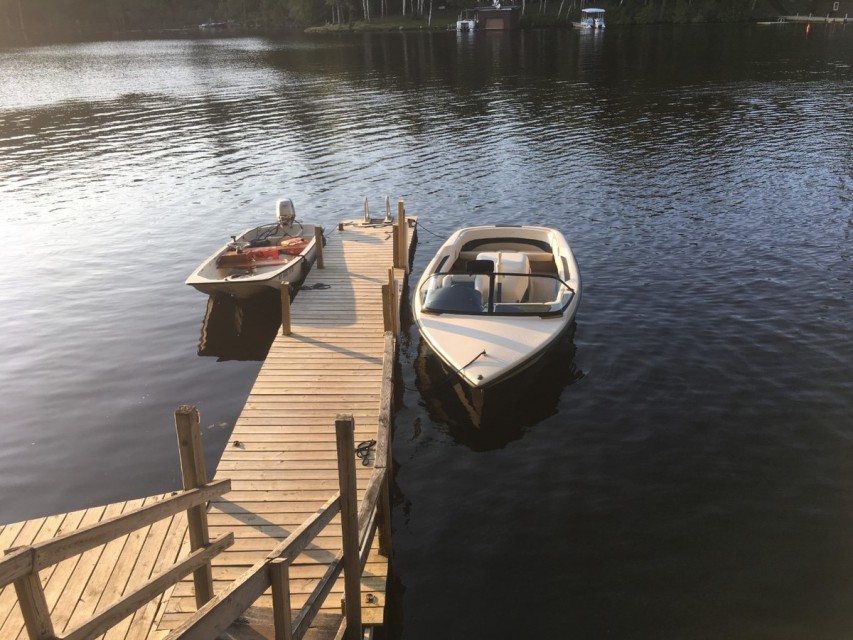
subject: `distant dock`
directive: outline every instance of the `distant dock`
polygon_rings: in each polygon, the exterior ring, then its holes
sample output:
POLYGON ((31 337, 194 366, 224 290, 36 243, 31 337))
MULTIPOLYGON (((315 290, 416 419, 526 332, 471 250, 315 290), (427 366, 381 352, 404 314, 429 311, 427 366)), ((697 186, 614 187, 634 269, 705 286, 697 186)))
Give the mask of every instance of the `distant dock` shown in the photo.
POLYGON ((847 15, 841 16, 832 16, 828 15, 824 16, 812 15, 803 16, 799 15, 787 16, 781 16, 778 21, 780 23, 790 22, 795 23, 847 23, 849 20, 847 15))
POLYGON ((211 482, 206 478, 199 431, 199 416, 194 407, 180 407, 175 415, 185 491, 0 526, 0 548, 8 551, 0 566, 0 639, 134 640, 301 638, 362 638, 362 630, 383 623, 390 536, 389 472, 391 405, 396 334, 399 330, 399 302, 416 238, 415 220, 406 217, 401 201, 396 220, 346 221, 327 235, 329 241, 292 305, 285 289, 282 295, 283 325, 261 369, 211 482))

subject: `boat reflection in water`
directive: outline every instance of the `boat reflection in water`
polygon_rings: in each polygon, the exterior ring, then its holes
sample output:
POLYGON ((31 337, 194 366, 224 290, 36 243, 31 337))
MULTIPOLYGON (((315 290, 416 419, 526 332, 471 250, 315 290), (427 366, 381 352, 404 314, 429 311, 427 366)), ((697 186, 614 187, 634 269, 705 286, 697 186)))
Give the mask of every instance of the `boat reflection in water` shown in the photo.
POLYGON ((198 356, 215 357, 220 361, 232 360, 261 361, 265 359, 281 325, 281 297, 272 290, 268 293, 264 292, 248 298, 239 299, 229 295, 217 293, 210 296, 202 325, 198 348, 198 356))
POLYGON ((511 441, 519 439, 528 428, 557 413, 560 396, 564 389, 583 377, 583 373, 574 362, 576 350, 574 339, 576 325, 573 321, 570 326, 539 359, 520 373, 491 387, 473 388, 467 384, 438 357, 423 340, 419 343, 417 360, 415 364, 417 384, 424 405, 433 421, 448 425, 450 434, 458 441, 474 450, 482 451, 502 448, 511 441))

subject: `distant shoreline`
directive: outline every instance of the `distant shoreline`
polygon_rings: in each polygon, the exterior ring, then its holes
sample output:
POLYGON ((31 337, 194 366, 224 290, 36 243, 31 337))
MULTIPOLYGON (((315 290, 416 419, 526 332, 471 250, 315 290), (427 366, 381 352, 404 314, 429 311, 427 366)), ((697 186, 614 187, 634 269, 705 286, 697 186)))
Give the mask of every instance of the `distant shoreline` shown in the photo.
MULTIPOLYGON (((83 42, 185 38, 189 39, 258 36, 280 37, 295 33, 323 34, 342 33, 439 32, 449 30, 456 21, 456 14, 441 13, 433 16, 431 23, 426 19, 415 19, 396 16, 370 22, 356 21, 348 23, 315 25, 304 28, 266 28, 255 26, 244 27, 240 25, 205 29, 198 26, 119 30, 79 29, 64 31, 53 29, 34 30, 25 37, 18 31, 0 31, 0 48, 83 42)), ((609 22, 607 26, 619 28, 641 27, 656 25, 677 25, 681 26, 723 24, 733 25, 756 24, 774 24, 787 21, 793 23, 835 23, 840 24, 853 23, 853 18, 800 15, 796 16, 767 15, 752 19, 730 22, 701 22, 681 23, 675 22, 629 23, 609 22)), ((523 18, 520 30, 541 29, 572 29, 571 20, 562 17, 558 20, 552 16, 529 15, 523 18)))

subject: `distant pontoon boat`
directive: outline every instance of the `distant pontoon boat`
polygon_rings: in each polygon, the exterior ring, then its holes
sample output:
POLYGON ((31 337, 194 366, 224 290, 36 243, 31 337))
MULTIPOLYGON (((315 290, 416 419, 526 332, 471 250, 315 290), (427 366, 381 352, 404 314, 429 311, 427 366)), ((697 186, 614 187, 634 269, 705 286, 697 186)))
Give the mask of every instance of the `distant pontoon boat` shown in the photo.
POLYGON ((582 29, 604 29, 605 25, 604 16, 605 10, 600 8, 587 8, 582 10, 581 11, 581 18, 579 22, 574 22, 572 23, 574 27, 582 29))

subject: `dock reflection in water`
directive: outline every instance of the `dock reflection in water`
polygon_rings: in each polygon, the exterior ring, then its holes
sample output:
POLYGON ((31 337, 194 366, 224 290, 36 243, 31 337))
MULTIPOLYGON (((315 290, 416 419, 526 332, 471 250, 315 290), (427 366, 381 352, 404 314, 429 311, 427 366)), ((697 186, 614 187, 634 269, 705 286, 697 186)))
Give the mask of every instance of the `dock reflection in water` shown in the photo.
POLYGON ((574 362, 576 350, 574 339, 576 325, 574 321, 569 328, 535 363, 511 378, 485 390, 469 388, 421 339, 415 366, 416 378, 423 404, 433 421, 447 425, 454 439, 476 451, 500 449, 510 442, 521 438, 527 429, 557 413, 561 394, 566 388, 582 378, 584 374, 574 362))
POLYGON ((203 321, 198 346, 198 356, 215 357, 220 361, 234 360, 263 361, 281 325, 281 304, 279 295, 272 290, 246 299, 240 299, 224 294, 210 295, 203 321))

